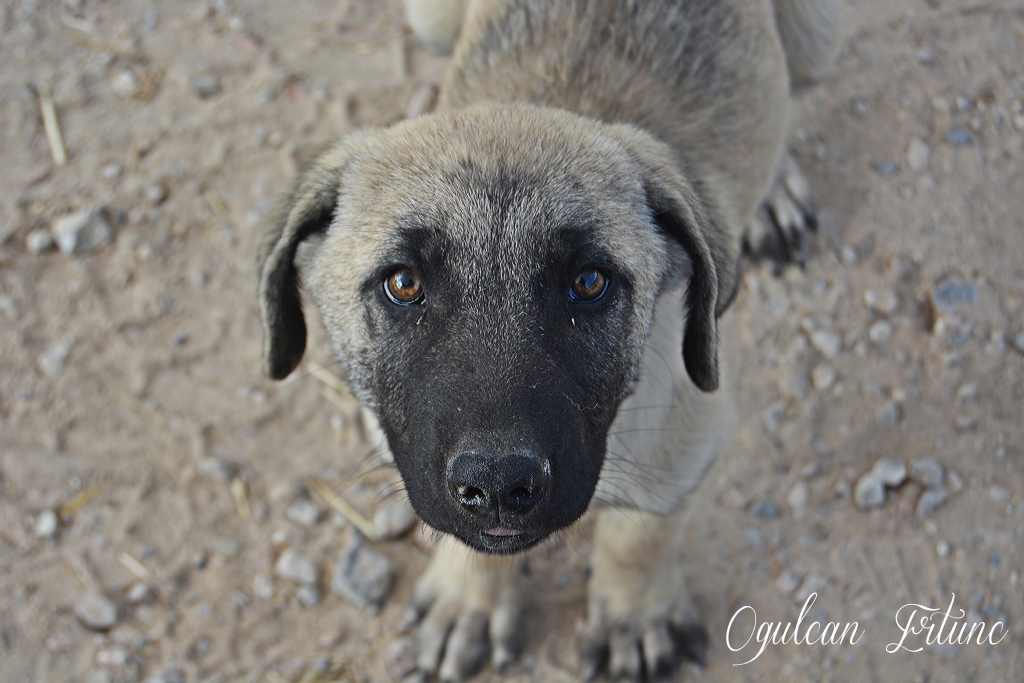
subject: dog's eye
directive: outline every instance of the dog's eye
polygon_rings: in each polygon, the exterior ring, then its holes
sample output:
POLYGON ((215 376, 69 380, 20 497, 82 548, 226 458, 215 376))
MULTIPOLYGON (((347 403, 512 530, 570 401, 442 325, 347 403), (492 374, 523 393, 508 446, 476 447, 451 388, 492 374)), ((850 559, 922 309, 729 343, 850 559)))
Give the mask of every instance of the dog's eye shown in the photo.
POLYGON ((384 281, 384 290, 390 300, 398 305, 410 305, 422 303, 425 297, 422 285, 419 279, 413 271, 407 268, 400 268, 391 273, 384 281))
POLYGON ((592 302, 601 298, 608 289, 608 279, 601 271, 593 268, 587 268, 580 272, 571 284, 569 295, 570 302, 592 302))

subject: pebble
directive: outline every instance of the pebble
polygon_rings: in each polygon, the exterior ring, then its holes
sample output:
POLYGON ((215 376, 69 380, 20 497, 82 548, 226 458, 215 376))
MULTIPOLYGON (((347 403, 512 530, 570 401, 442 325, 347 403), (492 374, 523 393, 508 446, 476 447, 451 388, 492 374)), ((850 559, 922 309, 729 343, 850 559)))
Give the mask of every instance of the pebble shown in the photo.
POLYGON ((323 633, 318 640, 319 646, 324 649, 332 649, 345 640, 345 632, 340 629, 332 629, 323 633))
POLYGON ((288 509, 287 514, 289 519, 304 526, 311 527, 319 523, 322 519, 324 514, 322 509, 309 500, 304 498, 297 499, 288 509))
POLYGON ((1015 349, 1020 353, 1024 354, 1024 330, 1015 336, 1012 343, 1015 349))
POLYGON ((898 165, 893 160, 888 160, 884 161, 879 161, 871 162, 870 168, 881 175, 889 177, 898 175, 899 171, 898 165))
POLYGON ((941 486, 945 480, 945 471, 941 464, 935 460, 930 458, 913 459, 910 466, 909 475, 911 479, 926 489, 941 486))
POLYGON ((815 389, 821 391, 828 389, 834 384, 836 377, 836 373, 833 368, 825 364, 820 364, 811 369, 811 382, 815 389))
POLYGON ((842 338, 837 334, 833 332, 825 330, 817 330, 810 334, 810 342, 819 352, 827 358, 832 359, 836 358, 839 354, 842 348, 842 338))
POLYGON ((966 415, 957 415, 954 421, 955 430, 959 432, 974 430, 977 426, 977 420, 973 417, 966 415))
POLYGON ((388 672, 394 680, 401 680, 406 676, 414 672, 417 668, 416 657, 416 646, 414 638, 400 638, 390 642, 385 651, 385 664, 388 672))
POLYGON ((969 132, 959 125, 954 125, 947 133, 945 137, 946 141, 955 146, 963 146, 970 145, 973 141, 973 137, 970 132, 969 132))
POLYGON ((899 406, 893 401, 888 399, 875 413, 876 420, 880 425, 889 427, 896 426, 900 419, 900 411, 899 406))
POLYGON ((43 252, 47 251, 53 247, 54 241, 51 233, 47 230, 36 230, 29 233, 26 237, 26 247, 31 254, 37 255, 43 252))
POLYGON ((220 458, 214 457, 206 457, 198 459, 196 467, 198 472, 205 477, 224 483, 230 483, 237 473, 237 468, 233 465, 220 458))
POLYGON ((928 516, 947 502, 949 495, 946 491, 935 489, 931 489, 923 492, 918 501, 915 512, 915 515, 920 519, 928 516))
POLYGON ((894 291, 889 288, 884 290, 866 290, 863 296, 864 304, 877 313, 883 315, 890 315, 895 311, 898 305, 898 299, 894 291))
POLYGON ((951 277, 942 284, 929 290, 929 299, 934 309, 950 311, 960 304, 975 304, 977 300, 977 287, 972 283, 965 282, 955 277, 951 277))
POLYGON ((297 590, 297 596, 299 600, 305 607, 310 608, 316 607, 320 603, 322 596, 318 587, 314 585, 304 585, 297 590))
POLYGON ((49 378, 55 378, 63 369, 66 358, 69 352, 69 346, 63 343, 59 343, 50 347, 37 357, 37 365, 42 373, 49 378))
POLYGON ((292 549, 287 549, 280 556, 274 566, 274 573, 281 578, 302 584, 315 584, 319 577, 319 570, 313 561, 301 555, 292 549))
POLYGON ((857 265, 858 260, 858 255, 856 250, 852 246, 844 245, 840 251, 840 258, 843 264, 849 266, 857 265))
POLYGON ((900 486, 907 478, 907 469, 905 463, 902 461, 890 458, 882 458, 875 463, 871 472, 875 476, 885 484, 892 487, 900 486))
POLYGON ((100 175, 105 179, 110 180, 114 180, 120 177, 123 171, 123 165, 115 162, 116 163, 111 163, 104 166, 100 169, 100 175))
POLYGON ((110 241, 112 232, 102 207, 92 207, 68 214, 56 219, 51 226, 51 232, 60 251, 65 255, 80 254, 94 250, 110 241))
POLYGON ((74 606, 74 613, 86 628, 97 631, 105 631, 111 628, 117 621, 117 606, 96 589, 90 589, 77 600, 74 606))
POLYGON ((125 98, 131 98, 137 96, 141 90, 139 82, 136 76, 130 70, 124 70, 115 75, 111 81, 111 89, 118 95, 125 98))
POLYGON ((803 578, 802 576, 791 571, 787 570, 780 574, 775 583, 776 589, 780 592, 787 595, 793 593, 800 585, 803 578))
POLYGON ((918 138, 912 138, 908 146, 906 158, 911 171, 918 172, 924 169, 927 165, 930 154, 929 146, 918 138))
POLYGON ((882 344, 891 338, 893 332, 892 327, 888 322, 882 321, 876 321, 869 329, 868 336, 871 341, 877 344, 882 344))
POLYGON ((378 508, 373 517, 373 525, 377 538, 383 540, 390 540, 400 538, 409 532, 419 519, 416 514, 405 498, 399 498, 387 502, 378 508))
POLYGON ((167 190, 162 185, 154 183, 150 185, 146 188, 146 199, 153 205, 158 205, 164 201, 167 197, 167 190))
POLYGON ((779 517, 780 512, 778 504, 773 501, 762 501, 757 503, 752 507, 751 512, 754 516, 766 519, 773 519, 779 517))
POLYGON ((272 579, 263 573, 258 573, 253 577, 252 586, 253 594, 258 598, 265 600, 271 600, 275 594, 274 585, 272 579))
POLYGON ((905 464, 901 461, 889 458, 882 458, 875 463, 871 470, 860 478, 856 483, 854 489, 854 500, 858 507, 865 509, 879 505, 884 502, 884 497, 885 486, 898 487, 907 479, 907 469, 905 464))
POLYGON ((806 506, 810 499, 810 493, 808 485, 805 482, 801 481, 795 484, 790 490, 787 495, 787 502, 791 507, 794 517, 798 518, 802 518, 806 512, 806 506))
POLYGON ((47 539, 53 538, 56 534, 59 526, 59 521, 55 512, 51 510, 44 510, 36 517, 34 527, 34 533, 38 538, 47 539))
POLYGON ((199 97, 204 99, 212 97, 220 93, 221 89, 219 82, 216 78, 209 76, 200 76, 192 79, 192 91, 199 97))
POLYGON ((992 486, 989 490, 989 495, 992 500, 1000 504, 1005 504, 1010 502, 1010 493, 1006 488, 999 486, 992 486))
POLYGON ((360 534, 354 532, 354 539, 340 557, 335 567, 331 587, 334 592, 375 613, 386 599, 391 590, 393 570, 389 558, 365 546, 363 538, 360 534))
POLYGON ((762 422, 767 430, 773 433, 778 431, 786 411, 786 403, 782 401, 777 401, 766 408, 762 413, 762 422))
POLYGON ((941 558, 945 558, 949 556, 951 551, 951 545, 947 542, 944 541, 937 543, 936 548, 937 555, 941 558))
POLYGON ((145 582, 139 581, 132 584, 127 591, 126 596, 129 603, 134 604, 140 604, 147 601, 152 596, 152 592, 148 585, 145 582))

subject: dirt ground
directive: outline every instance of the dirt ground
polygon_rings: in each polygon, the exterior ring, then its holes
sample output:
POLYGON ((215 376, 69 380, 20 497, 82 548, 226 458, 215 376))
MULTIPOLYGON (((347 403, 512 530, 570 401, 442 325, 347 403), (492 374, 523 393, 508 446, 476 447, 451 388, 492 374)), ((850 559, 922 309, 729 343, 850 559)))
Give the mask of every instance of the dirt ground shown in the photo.
MULTIPOLYGON (((402 674, 401 609, 428 554, 410 538, 371 545, 393 561, 396 585, 375 616, 328 589, 332 570, 353 529, 302 486, 315 475, 370 513, 389 497, 350 406, 304 367, 285 383, 262 377, 254 259, 260 226, 301 165, 321 144, 362 124, 393 122, 427 100, 446 62, 425 52, 402 27, 400 2, 297 0, 289 2, 4 1, 0 21, 0 680, 13 682, 214 681, 389 681, 402 674), (49 230, 69 213, 95 206, 86 233, 106 221, 112 236, 94 249, 67 255, 48 244, 49 230), (317 563, 318 583, 305 587, 275 573, 275 563, 287 548, 317 563), (43 115, 49 101, 66 150, 67 164, 55 165, 43 115), (94 631, 82 623, 83 595, 93 599, 94 631)), ((846 38, 835 68, 820 87, 800 96, 790 147, 810 178, 821 224, 812 259, 804 270, 747 263, 741 294, 723 327, 739 406, 737 437, 692 498, 685 572, 712 641, 707 667, 685 666, 681 681, 1024 681, 1024 244, 1024 5, 1006 0, 850 0, 846 38), (919 653, 885 651, 900 636, 896 613, 907 602, 945 608, 952 596, 970 621, 1005 622, 1008 634, 999 645, 925 645, 919 653), (748 609, 725 638, 733 614, 748 604, 762 621, 794 621, 809 593, 819 594, 807 620, 857 622, 866 635, 855 645, 772 645, 753 663, 754 645, 733 653, 752 628, 748 609), (859 479, 884 457, 912 467, 911 481, 895 475, 880 504, 861 510, 859 479)), ((506 680, 579 681, 576 628, 585 613, 586 522, 532 557, 538 587, 525 653, 506 680)), ((331 357, 317 321, 306 359, 328 366, 331 357)), ((499 679, 488 667, 478 680, 499 679)))

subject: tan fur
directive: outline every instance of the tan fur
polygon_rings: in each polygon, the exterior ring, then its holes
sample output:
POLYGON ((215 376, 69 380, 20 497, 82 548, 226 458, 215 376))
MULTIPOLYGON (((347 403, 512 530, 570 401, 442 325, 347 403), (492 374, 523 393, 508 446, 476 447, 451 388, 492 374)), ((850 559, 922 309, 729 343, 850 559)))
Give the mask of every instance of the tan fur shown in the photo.
MULTIPOLYGON (((425 43, 441 52, 454 48, 454 57, 441 91, 438 114, 349 136, 304 173, 261 252, 261 291, 267 370, 280 378, 297 365, 306 341, 296 277, 313 293, 329 337, 371 419, 378 413, 367 357, 372 343, 356 301, 403 225, 419 221, 441 226, 450 239, 476 253, 487 253, 487 238, 528 246, 561 221, 592 224, 599 243, 617 255, 635 278, 636 324, 628 331, 632 382, 612 424, 596 500, 609 506, 597 519, 587 627, 591 655, 609 648, 611 674, 634 679, 669 667, 680 652, 698 657, 677 639, 692 631, 697 618, 679 572, 682 503, 728 438, 733 420, 726 367, 717 358, 718 319, 734 288, 739 240, 748 226, 763 224, 765 210, 785 215, 806 206, 806 183, 783 151, 789 111, 789 88, 821 77, 836 52, 840 24, 837 0, 696 0, 681 2, 484 0, 457 0, 405 0, 410 24, 425 43), (475 193, 464 162, 474 158, 473 172, 492 179, 506 173, 532 178, 505 207, 475 193), (486 236, 479 226, 502 225, 501 237, 486 236)), ((478 670, 488 646, 499 667, 511 660, 523 640, 520 619, 527 588, 515 558, 483 556, 445 537, 415 591, 412 617, 423 618, 418 634, 420 671, 454 681, 478 670)), ((507 248, 494 264, 465 260, 460 276, 471 289, 494 267, 514 290, 528 264, 507 248)), ((788 219, 785 230, 804 230, 802 220, 788 219)), ((495 334, 516 334, 514 325, 495 334)))

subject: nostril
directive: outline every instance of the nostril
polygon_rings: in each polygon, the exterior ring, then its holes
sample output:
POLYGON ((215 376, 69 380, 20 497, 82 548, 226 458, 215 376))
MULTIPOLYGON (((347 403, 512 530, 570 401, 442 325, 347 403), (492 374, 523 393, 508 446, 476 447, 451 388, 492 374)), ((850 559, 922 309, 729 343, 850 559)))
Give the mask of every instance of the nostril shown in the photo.
POLYGON ((534 491, 532 487, 520 486, 511 490, 508 494, 507 499, 508 505, 513 511, 522 513, 533 507, 540 498, 540 493, 534 491))
POLYGON ((456 493, 458 501, 461 505, 471 509, 478 509, 487 505, 487 497, 483 490, 474 486, 462 485, 456 486, 456 493))

